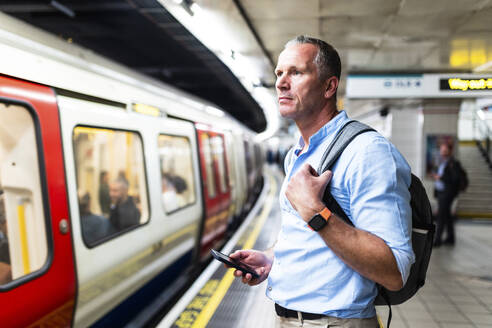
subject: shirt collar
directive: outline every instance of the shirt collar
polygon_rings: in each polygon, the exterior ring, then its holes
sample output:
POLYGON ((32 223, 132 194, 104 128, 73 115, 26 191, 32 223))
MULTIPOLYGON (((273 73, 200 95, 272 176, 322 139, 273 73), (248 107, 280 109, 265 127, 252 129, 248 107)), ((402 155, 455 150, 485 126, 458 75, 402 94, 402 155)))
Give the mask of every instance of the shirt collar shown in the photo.
MULTIPOLYGON (((326 136, 334 134, 348 118, 346 112, 343 110, 333 118, 322 127, 314 134, 310 137, 309 142, 309 149, 312 149, 316 147, 324 141, 326 136)), ((304 139, 300 135, 297 145, 295 149, 295 154, 298 155, 305 145, 304 139)))

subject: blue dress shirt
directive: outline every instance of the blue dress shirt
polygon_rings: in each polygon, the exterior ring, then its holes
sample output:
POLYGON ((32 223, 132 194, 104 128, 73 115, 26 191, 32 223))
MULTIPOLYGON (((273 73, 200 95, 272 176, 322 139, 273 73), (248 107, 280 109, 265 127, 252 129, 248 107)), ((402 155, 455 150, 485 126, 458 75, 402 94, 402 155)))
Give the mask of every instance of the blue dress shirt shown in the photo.
MULTIPOLYGON (((444 174, 444 171, 447 165, 448 161, 447 159, 445 160, 443 160, 438 167, 437 175, 438 174, 441 178, 444 174)), ((435 189, 439 191, 443 191, 445 190, 445 186, 444 182, 440 179, 439 179, 435 181, 435 189)))
MULTIPOLYGON (((274 262, 268 278, 267 296, 280 305, 288 309, 312 313, 319 313, 342 318, 368 318, 376 315, 373 303, 377 290, 375 283, 359 274, 344 263, 326 244, 317 232, 310 230, 306 223, 293 208, 285 195, 285 190, 291 176, 305 163, 309 163, 313 168, 317 169, 322 156, 339 129, 349 119, 343 110, 310 138, 308 150, 298 156, 305 143, 301 138, 290 161, 285 163, 286 176, 280 194, 280 204, 282 216, 282 225, 274 250, 274 262)), ((376 132, 367 132, 356 137, 344 151, 332 169, 333 176, 329 186, 332 194, 356 227, 369 232, 383 239, 392 251, 404 282, 406 282, 414 256, 411 243, 411 214, 409 186, 411 181, 410 168, 404 158, 392 144, 376 132)))

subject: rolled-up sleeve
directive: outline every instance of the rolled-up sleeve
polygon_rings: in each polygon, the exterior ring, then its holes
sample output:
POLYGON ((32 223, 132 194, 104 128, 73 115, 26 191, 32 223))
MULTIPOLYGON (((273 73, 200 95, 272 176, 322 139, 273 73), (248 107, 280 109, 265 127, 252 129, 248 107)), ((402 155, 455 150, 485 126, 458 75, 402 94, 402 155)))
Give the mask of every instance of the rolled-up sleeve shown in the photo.
POLYGON ((366 145, 357 151, 347 173, 350 178, 345 181, 350 192, 350 208, 351 220, 357 228, 368 231, 384 240, 391 250, 394 256, 404 284, 408 278, 411 266, 415 259, 412 247, 411 234, 411 212, 409 187, 411 180, 411 172, 409 166, 403 157, 390 142, 381 137, 374 138, 366 145))

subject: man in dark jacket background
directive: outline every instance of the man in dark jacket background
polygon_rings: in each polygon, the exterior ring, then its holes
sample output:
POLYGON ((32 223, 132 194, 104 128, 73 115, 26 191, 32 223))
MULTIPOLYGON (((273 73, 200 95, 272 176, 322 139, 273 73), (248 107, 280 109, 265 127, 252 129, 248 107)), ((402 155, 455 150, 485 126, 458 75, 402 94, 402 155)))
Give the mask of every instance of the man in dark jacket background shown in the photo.
POLYGON ((436 173, 433 175, 435 182, 435 195, 438 201, 438 210, 436 218, 437 227, 434 245, 435 247, 439 247, 442 243, 452 245, 455 243, 455 238, 454 221, 451 212, 451 208, 454 198, 458 195, 459 191, 460 178, 459 171, 459 163, 453 156, 453 148, 452 144, 446 143, 441 143, 440 148, 441 162, 436 173), (447 227, 447 236, 443 243, 442 239, 443 230, 445 226, 447 227))
POLYGON ((140 221, 140 213, 132 197, 128 195, 129 184, 126 179, 119 177, 110 184, 110 195, 111 199, 110 220, 113 226, 117 231, 138 225, 140 221))

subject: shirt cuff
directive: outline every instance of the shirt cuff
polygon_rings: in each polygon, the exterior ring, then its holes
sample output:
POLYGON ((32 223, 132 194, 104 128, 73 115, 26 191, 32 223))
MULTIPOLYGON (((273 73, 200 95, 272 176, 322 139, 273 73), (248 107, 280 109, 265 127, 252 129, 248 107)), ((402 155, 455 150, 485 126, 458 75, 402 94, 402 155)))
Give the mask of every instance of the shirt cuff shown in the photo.
POLYGON ((403 285, 405 285, 408 279, 410 273, 410 269, 412 265, 415 261, 415 256, 412 249, 408 250, 395 249, 391 248, 393 254, 395 258, 397 265, 402 277, 403 285))

